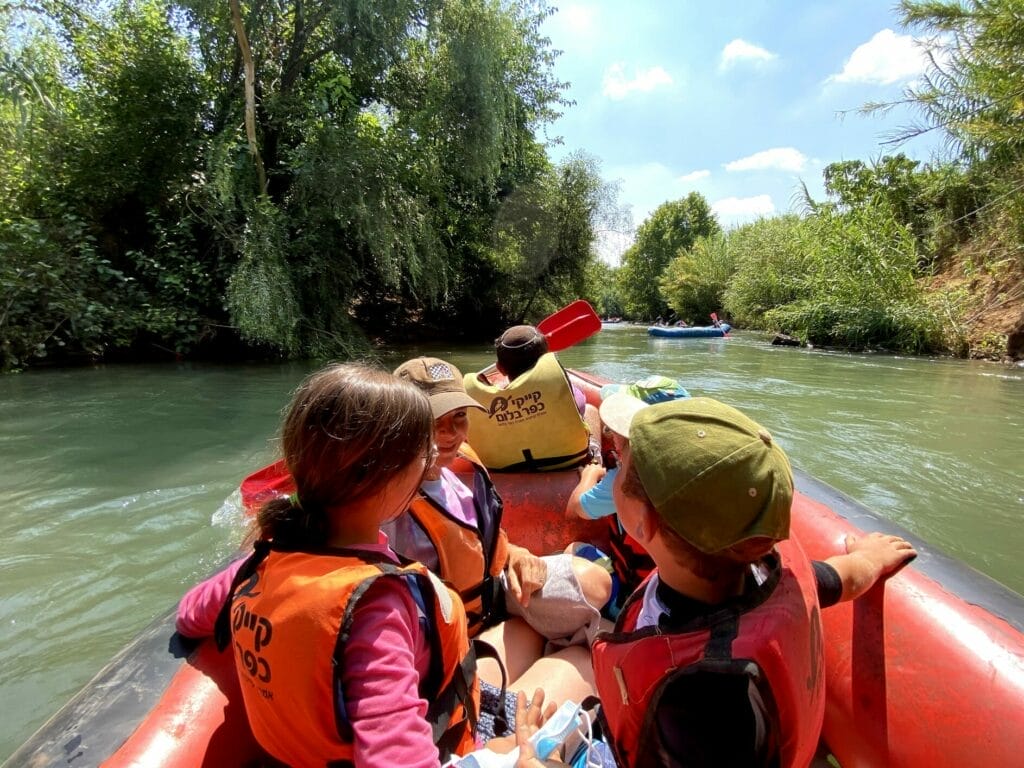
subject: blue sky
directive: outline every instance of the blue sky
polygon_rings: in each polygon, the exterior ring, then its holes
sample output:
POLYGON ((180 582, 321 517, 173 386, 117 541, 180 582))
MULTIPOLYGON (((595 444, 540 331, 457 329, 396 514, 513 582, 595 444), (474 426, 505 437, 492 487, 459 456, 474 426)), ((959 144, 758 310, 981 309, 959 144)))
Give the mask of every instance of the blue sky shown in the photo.
MULTIPOLYGON (((660 204, 697 191, 707 197, 724 227, 791 210, 800 179, 816 198, 823 197, 822 168, 833 161, 856 159, 870 160, 899 150, 918 160, 929 160, 942 137, 923 136, 895 149, 882 146, 885 137, 914 119, 914 113, 900 107, 887 116, 864 116, 854 113, 865 102, 895 99, 923 72, 926 60, 922 45, 900 23, 892 0, 720 0, 584 0, 563 3, 542 29, 562 53, 554 67, 557 78, 571 83, 565 95, 575 102, 547 132, 549 137, 561 136, 564 143, 549 149, 554 160, 580 148, 600 159, 603 178, 620 181, 620 202, 631 206, 634 224, 638 225, 660 204)), ((629 240, 613 240, 602 248, 609 261, 629 240)))

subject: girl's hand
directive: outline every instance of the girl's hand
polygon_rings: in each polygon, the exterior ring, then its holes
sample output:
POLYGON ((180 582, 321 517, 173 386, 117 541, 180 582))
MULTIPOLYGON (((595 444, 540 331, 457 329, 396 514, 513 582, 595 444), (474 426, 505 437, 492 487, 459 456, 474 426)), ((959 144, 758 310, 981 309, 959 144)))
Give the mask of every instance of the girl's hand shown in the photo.
POLYGON ((534 735, 547 718, 551 717, 558 708, 553 701, 544 707, 544 691, 538 687, 534 692, 531 702, 527 706, 525 693, 521 691, 517 692, 516 715, 516 738, 519 754, 515 768, 550 768, 554 766, 563 766, 567 764, 559 760, 541 760, 537 757, 533 746, 529 739, 534 735))
POLYGON ((507 572, 509 588, 514 598, 525 608, 528 604, 532 594, 544 586, 547 576, 547 567, 543 560, 522 547, 514 545, 509 545, 509 558, 507 572))

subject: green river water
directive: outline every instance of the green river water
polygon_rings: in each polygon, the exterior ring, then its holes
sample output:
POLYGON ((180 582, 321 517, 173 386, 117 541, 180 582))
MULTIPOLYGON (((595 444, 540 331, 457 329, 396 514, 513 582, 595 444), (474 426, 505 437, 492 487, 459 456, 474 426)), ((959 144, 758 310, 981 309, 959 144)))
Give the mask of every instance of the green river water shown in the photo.
MULTIPOLYGON (((11 753, 145 625, 168 610, 188 586, 205 576, 235 551, 244 524, 232 493, 243 476, 274 458, 273 438, 281 409, 310 365, 227 366, 174 364, 31 372, 0 378, 0 619, 3 641, 0 645, 0 761, 11 753)), ((870 355, 851 355, 772 347, 760 336, 736 333, 727 339, 686 340, 649 338, 642 327, 608 326, 594 338, 560 354, 563 363, 625 382, 655 372, 677 377, 694 395, 712 396, 740 407, 771 430, 798 467, 834 486, 938 548, 1023 593, 1024 572, 1017 564, 1024 542, 1024 370, 983 363, 870 355)), ((491 361, 487 347, 396 347, 381 355, 388 366, 416 353, 446 357, 468 371, 491 361)))

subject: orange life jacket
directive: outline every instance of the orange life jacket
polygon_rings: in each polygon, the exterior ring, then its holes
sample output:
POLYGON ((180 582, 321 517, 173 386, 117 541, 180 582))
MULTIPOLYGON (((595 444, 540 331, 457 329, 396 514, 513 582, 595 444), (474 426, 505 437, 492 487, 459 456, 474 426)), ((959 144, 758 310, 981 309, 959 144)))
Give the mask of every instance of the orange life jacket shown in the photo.
POLYGON ((765 599, 743 611, 718 611, 693 622, 693 629, 674 631, 654 626, 635 630, 646 584, 626 602, 613 633, 599 633, 592 647, 595 682, 619 768, 646 765, 658 739, 656 732, 656 703, 672 682, 688 672, 703 670, 734 674, 752 674, 749 663, 754 661, 765 681, 775 710, 771 720, 783 767, 809 765, 817 748, 824 715, 825 697, 822 635, 813 566, 796 543, 788 540, 777 545, 777 552, 766 559, 773 571, 759 591, 765 599))
POLYGON ((345 647, 358 601, 377 578, 400 579, 415 599, 431 648, 430 672, 420 681, 419 695, 428 702, 427 720, 431 723, 442 761, 452 754, 465 754, 474 749, 474 732, 479 703, 479 688, 461 600, 418 562, 399 568, 382 555, 353 550, 283 551, 261 542, 263 547, 242 567, 232 589, 230 638, 249 723, 258 742, 272 757, 292 766, 350 765, 353 758, 353 740, 342 683, 345 666, 345 647))
POLYGON ((501 592, 499 577, 508 562, 508 542, 506 533, 501 527, 502 503, 486 471, 468 446, 463 446, 461 453, 473 466, 473 495, 478 524, 475 528, 455 518, 442 505, 421 493, 410 503, 409 514, 426 534, 436 552, 439 577, 457 590, 465 606, 470 637, 474 636, 487 626, 498 605, 501 592))

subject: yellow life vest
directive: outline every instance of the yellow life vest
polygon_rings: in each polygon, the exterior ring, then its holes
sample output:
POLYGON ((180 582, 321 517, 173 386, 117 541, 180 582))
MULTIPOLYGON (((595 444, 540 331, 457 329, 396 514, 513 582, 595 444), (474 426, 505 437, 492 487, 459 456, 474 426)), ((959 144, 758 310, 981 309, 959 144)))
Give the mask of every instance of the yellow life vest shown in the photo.
POLYGON ((567 375, 553 354, 547 353, 541 356, 534 367, 510 382, 506 389, 489 384, 477 374, 466 374, 464 382, 467 393, 484 407, 485 411, 468 409, 470 441, 485 466, 496 471, 544 471, 562 469, 584 463, 588 458, 589 432, 579 412, 567 375))
POLYGON ((271 756, 291 766, 319 766, 350 763, 353 756, 353 736, 341 683, 345 660, 345 645, 358 601, 376 578, 399 578, 406 582, 426 622, 432 657, 431 670, 420 682, 419 694, 428 702, 427 720, 431 723, 443 763, 450 754, 464 754, 474 749, 474 728, 479 705, 479 689, 475 674, 475 658, 468 639, 464 612, 460 598, 417 562, 401 568, 369 553, 341 550, 310 552, 276 550, 272 546, 264 561, 256 560, 248 578, 236 579, 230 604, 231 639, 246 712, 255 738, 271 756))

